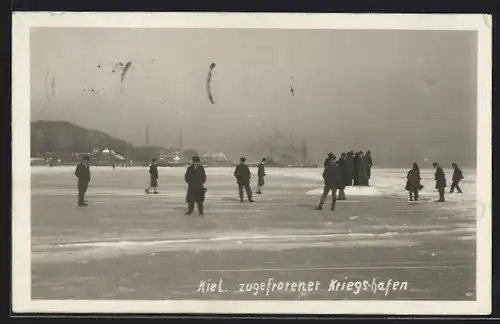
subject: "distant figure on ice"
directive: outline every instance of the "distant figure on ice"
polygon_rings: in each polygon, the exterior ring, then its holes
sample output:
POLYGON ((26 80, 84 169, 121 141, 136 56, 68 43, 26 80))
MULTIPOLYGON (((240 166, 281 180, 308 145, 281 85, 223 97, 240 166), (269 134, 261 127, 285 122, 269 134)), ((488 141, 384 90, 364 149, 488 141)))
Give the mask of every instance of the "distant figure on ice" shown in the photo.
POLYGON ((186 198, 186 202, 188 205, 188 210, 185 215, 191 215, 194 209, 195 202, 197 205, 200 217, 204 215, 204 208, 203 204, 205 199, 206 190, 204 186, 206 179, 206 174, 204 168, 200 163, 200 159, 197 155, 192 158, 192 163, 187 169, 185 175, 185 181, 188 185, 187 193, 186 198))
POLYGON ((346 179, 345 177, 346 186, 352 186, 355 173, 354 160, 354 153, 353 151, 349 151, 346 156, 345 162, 346 170, 346 179))
POLYGON ((347 172, 346 163, 346 153, 341 153, 341 156, 337 163, 341 171, 342 177, 342 183, 340 187, 339 188, 338 200, 346 200, 345 192, 345 188, 347 180, 346 180, 349 176, 347 172))
POLYGON ((316 208, 316 210, 322 210, 327 197, 330 191, 332 192, 332 204, 330 210, 334 212, 337 198, 337 189, 343 186, 342 174, 339 166, 337 165, 335 156, 333 156, 331 161, 329 165, 323 170, 324 188, 323 193, 320 199, 319 205, 316 208))
POLYGON ((244 202, 243 193, 243 188, 245 188, 249 202, 253 203, 252 196, 252 192, 250 187, 250 183, 251 173, 249 168, 246 164, 246 157, 242 157, 240 160, 240 164, 235 168, 234 175, 237 180, 238 188, 239 192, 240 202, 244 202))
POLYGON ((265 171, 265 164, 267 160, 264 156, 259 164, 258 169, 258 175, 257 194, 262 194, 261 189, 264 185, 265 184, 264 177, 266 176, 265 171))
POLYGON ((419 199, 419 192, 423 187, 420 182, 421 180, 419 167, 417 163, 413 163, 413 165, 412 169, 408 172, 407 177, 407 182, 405 188, 409 193, 409 200, 412 201, 418 201, 419 199))
POLYGON ((360 160, 361 158, 359 152, 357 152, 356 154, 355 152, 353 159, 354 173, 353 180, 354 186, 358 186, 360 185, 359 180, 359 173, 358 168, 359 170, 360 160))
POLYGON ((91 175, 89 163, 89 155, 84 155, 81 161, 77 166, 74 174, 78 179, 78 206, 85 206, 89 205, 85 202, 85 195, 88 188, 88 185, 91 179, 91 175))
POLYGON ((362 150, 359 152, 359 156, 358 175, 358 181, 360 186, 368 186, 368 170, 365 156, 362 150))
POLYGON ((328 155, 324 162, 324 168, 325 168, 330 165, 330 162, 333 156, 334 156, 333 153, 329 152, 331 153, 328 153, 328 155))
POLYGON ((158 174, 158 170, 157 159, 152 159, 152 163, 149 168, 150 180, 150 186, 146 189, 145 190, 146 194, 149 194, 151 189, 154 189, 153 194, 158 194, 157 190, 159 177, 158 174))
POLYGON ((452 167, 454 170, 452 178, 452 184, 450 189, 450 193, 453 193, 455 188, 456 188, 459 194, 463 193, 459 185, 459 184, 462 179, 464 179, 463 174, 461 170, 455 162, 454 164, 453 162, 452 167))
POLYGON ((115 164, 112 164, 113 170, 115 170, 116 166, 115 164))
POLYGON ((435 175, 435 179, 436 183, 435 188, 438 189, 439 194, 439 198, 436 202, 445 202, 445 198, 444 195, 446 186, 446 177, 444 172, 437 162, 433 162, 433 166, 436 170, 435 175))
POLYGON ((355 153, 354 162, 355 168, 354 185, 359 186, 365 186, 368 184, 367 171, 365 160, 362 151, 355 153))
POLYGON ((368 150, 365 156, 366 171, 367 175, 367 180, 366 185, 369 185, 369 182, 371 178, 371 170, 373 163, 372 159, 371 152, 372 151, 368 150))

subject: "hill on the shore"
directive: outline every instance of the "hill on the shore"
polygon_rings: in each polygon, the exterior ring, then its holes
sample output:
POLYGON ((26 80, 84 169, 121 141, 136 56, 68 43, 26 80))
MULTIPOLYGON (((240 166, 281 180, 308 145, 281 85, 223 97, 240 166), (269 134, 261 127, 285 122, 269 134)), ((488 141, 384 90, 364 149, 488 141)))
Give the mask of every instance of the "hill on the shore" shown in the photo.
POLYGON ((124 155, 133 149, 133 145, 123 140, 115 138, 104 132, 96 130, 90 130, 66 121, 50 121, 43 120, 31 122, 31 155, 33 156, 38 153, 51 152, 90 152, 96 148, 104 149, 109 147, 119 154, 124 155))

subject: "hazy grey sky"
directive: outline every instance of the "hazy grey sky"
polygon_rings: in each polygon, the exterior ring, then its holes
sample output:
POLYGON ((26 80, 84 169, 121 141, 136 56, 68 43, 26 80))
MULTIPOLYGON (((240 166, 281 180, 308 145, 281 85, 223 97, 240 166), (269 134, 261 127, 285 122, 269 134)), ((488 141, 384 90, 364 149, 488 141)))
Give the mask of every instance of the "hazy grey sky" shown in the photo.
POLYGON ((280 30, 222 29, 109 29, 87 28, 31 28, 31 85, 32 119, 66 120, 89 128, 98 129, 138 145, 145 144, 145 125, 150 124, 150 143, 158 145, 177 144, 181 124, 184 130, 184 146, 205 150, 222 150, 238 157, 246 147, 265 155, 270 142, 277 141, 276 130, 287 135, 292 131, 297 142, 306 141, 313 156, 318 157, 329 151, 339 152, 350 149, 371 149, 375 155, 387 155, 438 158, 445 157, 474 160, 476 147, 476 38, 475 32, 408 31, 280 30), (113 63, 133 61, 120 91, 120 76, 111 72, 113 63), (212 76, 212 90, 216 105, 209 104, 204 83, 211 62, 217 63, 212 76), (55 98, 46 99, 45 88, 54 79, 55 98), (100 89, 99 93, 82 92, 84 88, 100 89), (295 97, 290 92, 290 84, 295 88, 295 97))

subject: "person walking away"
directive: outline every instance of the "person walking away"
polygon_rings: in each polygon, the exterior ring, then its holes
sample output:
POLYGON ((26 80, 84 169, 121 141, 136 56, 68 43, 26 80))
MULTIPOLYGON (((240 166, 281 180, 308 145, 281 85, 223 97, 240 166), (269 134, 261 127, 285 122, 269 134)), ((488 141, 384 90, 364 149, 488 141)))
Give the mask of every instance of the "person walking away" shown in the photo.
POLYGON ((240 202, 244 202, 243 193, 243 187, 247 193, 248 201, 252 203, 254 202, 252 198, 252 192, 250 187, 250 183, 251 173, 249 168, 246 164, 246 157, 242 157, 240 160, 240 164, 235 168, 234 175, 237 181, 238 187, 239 192, 240 202))
POLYGON ((333 156, 334 156, 333 153, 329 152, 331 153, 328 153, 328 155, 324 162, 324 168, 325 168, 330 165, 330 162, 333 156))
POLYGON ((91 179, 91 175, 89 163, 90 156, 86 155, 82 157, 82 161, 78 164, 74 173, 78 180, 78 206, 88 206, 84 199, 88 188, 88 185, 91 179))
POLYGON ((334 212, 337 198, 337 189, 342 186, 342 174, 340 168, 336 162, 336 157, 334 156, 331 161, 329 166, 323 170, 324 188, 323 193, 320 199, 319 205, 316 208, 316 210, 322 210, 327 197, 330 191, 332 192, 332 204, 330 210, 334 212))
POLYGON ((413 163, 413 165, 412 169, 408 172, 407 177, 407 182, 405 188, 409 193, 409 200, 412 201, 418 201, 419 199, 419 192, 423 187, 421 184, 421 180, 419 167, 417 163, 413 163))
POLYGON ((192 163, 187 169, 185 175, 185 181, 188 185, 187 193, 186 198, 186 202, 188 205, 188 210, 185 215, 191 215, 194 210, 195 202, 197 206, 200 217, 204 215, 204 203, 206 191, 204 185, 207 179, 204 167, 200 163, 200 159, 198 156, 192 157, 192 163))
POLYGON ((158 168, 157 159, 152 159, 152 163, 149 168, 150 180, 150 186, 146 189, 145 190, 146 194, 149 194, 151 189, 154 189, 153 194, 158 194, 157 190, 159 177, 158 174, 158 168))
POLYGON ((369 182, 371 178, 371 169, 373 164, 372 155, 371 157, 371 152, 372 151, 368 150, 365 156, 365 160, 367 177, 367 184, 369 187, 369 182))
POLYGON ((346 162, 346 153, 342 152, 344 153, 341 153, 341 156, 337 163, 341 171, 342 177, 342 183, 340 187, 339 188, 338 200, 346 200, 345 189, 345 188, 347 181, 348 176, 346 162))
POLYGON ((436 183, 435 188, 438 189, 439 194, 439 198, 436 202, 445 202, 445 198, 444 196, 446 185, 446 177, 444 172, 437 162, 433 162, 433 166, 436 170, 435 175, 435 179, 436 183))
POLYGON ((453 193, 455 188, 456 188, 459 194, 461 194, 463 193, 461 188, 460 188, 459 184, 462 179, 464 179, 463 174, 461 170, 455 162, 454 164, 453 162, 452 167, 454 170, 452 178, 452 184, 450 189, 450 193, 453 193))
POLYGON ((346 182, 346 186, 352 186, 355 172, 354 165, 354 161, 353 156, 354 158, 354 153, 353 151, 349 151, 346 156, 345 164, 346 166, 346 171, 347 177, 345 178, 346 182))
POLYGON ((259 164, 258 169, 258 175, 257 194, 262 194, 261 190, 265 183, 264 178, 266 176, 265 171, 265 164, 267 160, 264 156, 259 164))
POLYGON ((112 164, 113 170, 115 170, 116 166, 115 164, 112 164))

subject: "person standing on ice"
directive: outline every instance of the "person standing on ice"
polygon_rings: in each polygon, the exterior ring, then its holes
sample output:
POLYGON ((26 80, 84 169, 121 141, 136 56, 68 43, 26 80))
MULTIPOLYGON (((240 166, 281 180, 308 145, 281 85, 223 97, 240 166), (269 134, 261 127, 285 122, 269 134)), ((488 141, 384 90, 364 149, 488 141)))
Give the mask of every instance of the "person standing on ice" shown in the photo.
POLYGON ((360 156, 359 152, 358 152, 354 154, 353 161, 353 177, 354 179, 353 184, 354 186, 358 186, 360 185, 359 180, 359 170, 360 160, 360 156))
POLYGON ((439 198, 436 202, 445 202, 445 189, 447 185, 446 184, 446 177, 444 172, 437 162, 433 162, 433 166, 436 170, 435 175, 435 179, 436 183, 435 188, 438 190, 439 194, 439 198))
POLYGON ((251 173, 249 168, 246 164, 246 158, 241 156, 240 160, 240 164, 235 168, 234 175, 237 181, 238 187, 239 192, 240 202, 244 202, 243 191, 244 187, 247 194, 248 201, 252 203, 254 202, 252 198, 252 192, 250 187, 250 183, 251 173))
POLYGON ((346 200, 345 189, 346 184, 346 180, 348 177, 346 165, 346 153, 341 153, 341 156, 337 163, 341 171, 342 175, 342 183, 340 187, 339 188, 338 200, 346 200))
POLYGON ((353 184, 354 174, 355 170, 354 165, 354 153, 353 151, 349 151, 346 155, 345 163, 346 169, 345 185, 348 186, 352 186, 353 184))
POLYGON ((355 163, 356 167, 355 185, 362 186, 366 186, 368 183, 367 173, 367 169, 364 156, 362 151, 356 153, 355 163))
POLYGON ((327 197, 330 191, 332 192, 332 202, 330 210, 334 212, 337 198, 337 190, 343 186, 342 172, 336 162, 336 158, 337 157, 333 156, 329 166, 323 170, 324 188, 323 193, 320 199, 319 205, 316 208, 316 210, 322 210, 327 197))
POLYGON ((419 199, 419 191, 423 188, 420 182, 421 180, 419 167, 417 163, 413 163, 413 165, 412 169, 408 172, 407 177, 407 182, 405 188, 409 193, 409 200, 412 201, 418 201, 419 199))
POLYGON ((265 164, 267 160, 264 156, 259 164, 258 169, 258 175, 257 194, 262 194, 261 189, 264 185, 265 184, 264 177, 266 176, 265 171, 265 164))
POLYGON ((204 168, 200 163, 200 159, 197 155, 192 158, 192 163, 187 169, 185 175, 185 181, 188 185, 187 193, 186 198, 186 202, 188 205, 188 210, 185 215, 191 215, 194 210, 195 202, 197 205, 200 217, 204 215, 204 204, 206 190, 204 186, 207 179, 206 174, 204 168))
POLYGON ((366 169, 367 177, 366 185, 369 186, 369 182, 371 178, 371 170, 373 163, 372 159, 371 152, 372 151, 368 150, 364 158, 365 158, 366 169))
POLYGON ((459 194, 462 194, 462 191, 459 185, 460 182, 463 178, 464 180, 463 174, 461 170, 456 163, 452 163, 452 167, 454 170, 452 178, 452 184, 450 189, 450 193, 453 193, 455 188, 456 188, 459 194))
POLYGON ((89 161, 90 157, 86 154, 82 159, 81 163, 78 164, 74 173, 78 180, 78 206, 87 206, 88 204, 86 203, 84 198, 88 188, 88 185, 91 179, 91 174, 90 170, 89 161))
POLYGON ((158 174, 158 170, 157 159, 152 159, 152 163, 149 168, 150 180, 150 186, 146 189, 145 190, 146 194, 149 194, 151 189, 154 189, 153 194, 158 194, 157 190, 159 177, 158 174))

